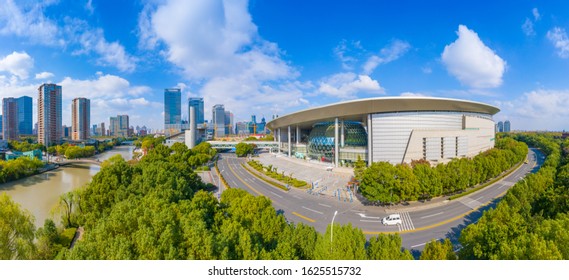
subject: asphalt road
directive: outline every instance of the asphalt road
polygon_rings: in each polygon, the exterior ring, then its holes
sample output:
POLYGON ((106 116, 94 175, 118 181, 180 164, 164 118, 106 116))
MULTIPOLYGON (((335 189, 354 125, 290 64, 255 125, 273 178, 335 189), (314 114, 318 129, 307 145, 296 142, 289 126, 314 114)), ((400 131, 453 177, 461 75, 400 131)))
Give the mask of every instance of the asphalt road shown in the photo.
POLYGON ((417 205, 388 207, 364 206, 356 201, 352 203, 332 197, 309 194, 304 190, 293 189, 287 192, 273 186, 259 179, 244 169, 245 160, 236 158, 234 154, 221 154, 218 164, 219 169, 231 188, 241 188, 256 196, 262 195, 272 199, 274 208, 284 214, 287 220, 297 223, 301 222, 312 226, 321 232, 325 232, 333 217, 335 211, 339 211, 334 223, 346 224, 350 223, 370 236, 386 232, 399 232, 402 237, 404 247, 411 250, 422 250, 425 244, 434 239, 450 238, 455 242, 463 228, 469 224, 477 221, 485 210, 495 206, 500 197, 504 195, 508 189, 530 172, 536 172, 544 161, 542 154, 535 149, 531 149, 528 156, 529 162, 501 180, 481 190, 467 196, 451 201, 439 199, 417 205), (391 213, 399 213, 403 221, 402 225, 392 226, 383 226, 379 220, 391 213))

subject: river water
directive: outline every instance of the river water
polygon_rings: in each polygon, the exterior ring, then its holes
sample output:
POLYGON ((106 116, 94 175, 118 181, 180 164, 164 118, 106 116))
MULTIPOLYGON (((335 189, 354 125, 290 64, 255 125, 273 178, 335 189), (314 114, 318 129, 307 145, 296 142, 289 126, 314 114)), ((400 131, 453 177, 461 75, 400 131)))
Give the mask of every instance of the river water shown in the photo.
MULTIPOLYGON (((52 217, 51 211, 57 204, 61 195, 74 189, 85 186, 100 169, 99 165, 91 164, 74 164, 61 167, 57 169, 4 184, 0 184, 0 193, 7 193, 11 198, 25 209, 29 210, 35 218, 35 222, 36 228, 43 226, 45 219, 50 218, 58 221, 59 215, 52 217)), ((128 161, 132 157, 134 146, 118 146, 111 150, 96 157, 103 161, 114 155, 119 154, 128 161)))

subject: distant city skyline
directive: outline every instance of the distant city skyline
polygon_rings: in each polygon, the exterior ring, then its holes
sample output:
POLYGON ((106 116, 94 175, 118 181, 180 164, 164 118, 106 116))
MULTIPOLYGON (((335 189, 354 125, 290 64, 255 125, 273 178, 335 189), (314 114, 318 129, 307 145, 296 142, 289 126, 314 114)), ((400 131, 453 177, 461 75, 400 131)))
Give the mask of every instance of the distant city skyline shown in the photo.
MULTIPOLYGON (((176 1, 77 1, 63 0, 38 3, 23 1, 3 1, 2 6, 11 13, 0 13, 0 98, 32 96, 36 105, 36 90, 42 83, 54 83, 64 87, 62 123, 71 125, 71 101, 81 96, 91 100, 92 123, 100 123, 117 114, 129 114, 132 125, 145 125, 154 129, 162 129, 164 116, 163 88, 181 88, 181 118, 188 120, 188 97, 204 98, 204 116, 211 116, 214 104, 222 104, 233 113, 235 122, 248 121, 251 114, 262 116, 283 115, 300 110, 347 100, 380 96, 430 96, 474 100, 501 108, 494 121, 511 120, 513 130, 568 130, 569 82, 565 77, 569 70, 569 1, 528 2, 500 2, 480 1, 450 5, 441 1, 363 1, 358 3, 319 1, 232 1, 210 0, 176 1)), ((33 123, 37 122, 37 105, 33 113, 33 123)))

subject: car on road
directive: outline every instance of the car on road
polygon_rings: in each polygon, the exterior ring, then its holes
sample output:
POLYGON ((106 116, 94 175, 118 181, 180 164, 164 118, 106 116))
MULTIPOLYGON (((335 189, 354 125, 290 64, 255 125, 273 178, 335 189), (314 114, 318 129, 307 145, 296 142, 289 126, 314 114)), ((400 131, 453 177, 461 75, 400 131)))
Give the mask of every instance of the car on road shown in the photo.
POLYGON ((392 214, 388 216, 383 218, 380 222, 384 225, 397 225, 402 223, 401 218, 399 214, 392 214))

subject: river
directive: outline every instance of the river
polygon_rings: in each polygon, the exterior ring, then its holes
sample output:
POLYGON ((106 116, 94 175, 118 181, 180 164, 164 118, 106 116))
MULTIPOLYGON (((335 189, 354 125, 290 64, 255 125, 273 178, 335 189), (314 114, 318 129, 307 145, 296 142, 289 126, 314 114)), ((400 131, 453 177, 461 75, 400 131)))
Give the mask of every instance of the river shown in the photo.
MULTIPOLYGON (((51 211, 58 202, 60 195, 77 188, 84 187, 100 169, 99 165, 83 163, 64 166, 57 169, 4 184, 0 184, 0 193, 7 193, 11 198, 25 209, 29 210, 35 218, 35 222, 36 228, 43 226, 45 219, 50 218, 58 221, 59 217, 52 217, 51 211)), ((95 157, 103 161, 114 155, 119 154, 128 161, 132 157, 134 146, 118 146, 111 150, 99 155, 95 157)))

